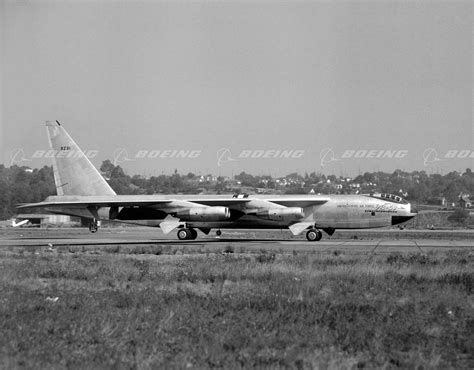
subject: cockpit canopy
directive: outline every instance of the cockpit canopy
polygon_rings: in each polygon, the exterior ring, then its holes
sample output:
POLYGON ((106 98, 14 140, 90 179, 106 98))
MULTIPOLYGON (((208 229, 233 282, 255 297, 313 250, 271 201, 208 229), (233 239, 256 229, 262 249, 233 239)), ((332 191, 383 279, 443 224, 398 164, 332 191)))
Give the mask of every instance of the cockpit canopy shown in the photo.
POLYGON ((390 201, 396 203, 404 204, 408 204, 408 202, 401 197, 396 195, 385 193, 374 193, 370 195, 373 196, 371 197, 378 198, 383 200, 390 201))

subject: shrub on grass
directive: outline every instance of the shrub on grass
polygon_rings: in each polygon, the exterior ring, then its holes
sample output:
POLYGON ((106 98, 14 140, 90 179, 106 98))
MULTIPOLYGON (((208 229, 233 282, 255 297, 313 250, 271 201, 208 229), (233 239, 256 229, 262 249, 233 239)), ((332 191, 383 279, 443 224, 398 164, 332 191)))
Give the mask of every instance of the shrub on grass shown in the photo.
POLYGON ((106 247, 106 252, 109 253, 114 254, 118 254, 120 251, 120 245, 116 244, 118 245, 111 246, 107 248, 106 247))
POLYGON ((153 245, 152 251, 151 253, 156 255, 160 255, 163 254, 163 247, 160 245, 155 245, 154 247, 153 245))
POLYGON ((409 254, 405 255, 400 253, 392 253, 386 257, 386 263, 391 265, 396 264, 402 264, 415 265, 413 264, 422 265, 436 265, 440 262, 435 258, 431 256, 424 254, 419 253, 413 254, 409 254))
POLYGON ((275 253, 268 253, 264 252, 263 254, 262 252, 256 257, 256 261, 259 263, 273 263, 275 260, 275 253))
POLYGON ((234 247, 231 245, 227 245, 224 250, 224 253, 234 253, 234 247))
POLYGON ((143 279, 149 275, 150 266, 150 262, 145 260, 137 260, 134 262, 134 266, 138 269, 138 281, 142 281, 143 279))
POLYGON ((460 285, 465 289, 468 294, 471 294, 474 290, 474 273, 465 272, 461 273, 449 273, 445 274, 437 279, 438 282, 453 285, 460 285))

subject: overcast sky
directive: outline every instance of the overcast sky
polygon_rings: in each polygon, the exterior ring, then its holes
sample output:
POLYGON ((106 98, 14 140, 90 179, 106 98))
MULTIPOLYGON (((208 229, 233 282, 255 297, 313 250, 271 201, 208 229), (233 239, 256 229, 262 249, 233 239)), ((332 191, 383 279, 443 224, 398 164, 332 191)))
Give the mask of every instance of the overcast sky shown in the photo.
MULTIPOLYGON (((35 166, 50 163, 45 159, 31 159, 35 152, 48 148, 44 121, 58 119, 84 149, 99 151, 91 160, 97 165, 108 158, 123 166, 130 174, 158 174, 174 171, 231 175, 244 171, 256 174, 281 175, 292 172, 317 172, 352 175, 365 171, 421 170, 444 173, 474 166, 472 26, 473 22, 473 2, 389 1, 318 2, 314 1, 285 2, 247 1, 222 2, 94 1, 5 1, 1 2, 1 89, 0 163, 14 163, 35 166), (241 158, 248 154, 258 157, 270 150, 288 150, 292 158, 241 158), (168 150, 193 151, 192 158, 159 158, 159 153, 168 150), (381 155, 370 150, 397 153, 399 158, 367 158, 381 155), (358 155, 366 158, 348 158, 351 150, 363 150, 358 155)), ((278 152, 267 152, 265 156, 278 156, 278 152)))

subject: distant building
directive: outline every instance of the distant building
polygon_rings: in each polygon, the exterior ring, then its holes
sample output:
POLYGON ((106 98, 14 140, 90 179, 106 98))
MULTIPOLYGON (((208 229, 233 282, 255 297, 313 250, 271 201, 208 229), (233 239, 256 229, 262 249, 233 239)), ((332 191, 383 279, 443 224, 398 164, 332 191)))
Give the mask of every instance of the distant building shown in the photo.
POLYGON ((435 205, 445 207, 447 206, 447 201, 445 197, 436 197, 428 200, 428 204, 433 205, 435 205))
POLYGON ((469 197, 469 194, 466 194, 460 193, 458 199, 458 203, 461 208, 472 208, 472 203, 469 197))

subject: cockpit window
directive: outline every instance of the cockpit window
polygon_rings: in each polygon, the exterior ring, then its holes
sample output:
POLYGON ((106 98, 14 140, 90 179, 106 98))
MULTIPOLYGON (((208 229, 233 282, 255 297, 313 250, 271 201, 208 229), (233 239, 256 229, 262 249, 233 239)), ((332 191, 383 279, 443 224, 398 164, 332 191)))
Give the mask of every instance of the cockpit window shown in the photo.
POLYGON ((378 198, 385 200, 387 200, 398 203, 407 204, 408 202, 399 196, 398 196, 391 194, 383 193, 379 194, 375 193, 370 195, 373 197, 378 198))
POLYGON ((247 198, 250 196, 246 193, 238 193, 240 194, 235 194, 231 197, 234 198, 247 198))

